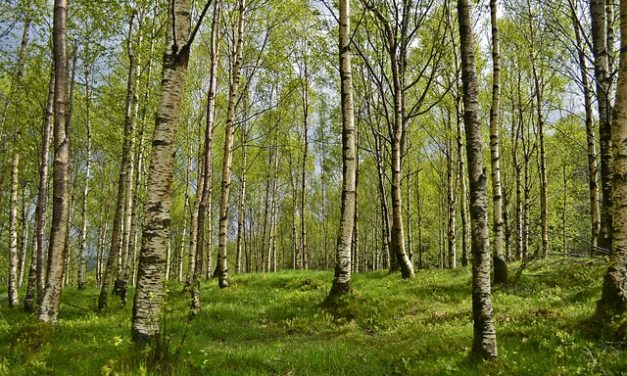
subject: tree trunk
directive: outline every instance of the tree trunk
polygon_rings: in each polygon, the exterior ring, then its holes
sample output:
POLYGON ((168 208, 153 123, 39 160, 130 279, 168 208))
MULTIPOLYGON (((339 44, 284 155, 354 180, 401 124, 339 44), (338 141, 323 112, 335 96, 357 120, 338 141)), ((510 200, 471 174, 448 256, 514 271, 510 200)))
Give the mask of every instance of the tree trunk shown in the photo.
POLYGON ((350 47, 351 34, 350 27, 350 9, 349 0, 340 0, 339 17, 339 48, 342 116, 343 131, 342 135, 343 151, 343 177, 341 211, 336 250, 336 262, 334 278, 329 297, 333 297, 349 293, 351 289, 350 283, 351 277, 351 248, 355 216, 356 198, 356 172, 357 168, 356 157, 356 130, 354 124, 354 112, 352 74, 350 47))
POLYGON ((398 68, 399 63, 397 57, 392 57, 392 72, 394 84, 394 100, 395 116, 392 135, 390 135, 392 140, 391 155, 392 168, 391 185, 392 209, 391 244, 391 250, 395 257, 400 269, 403 278, 412 278, 414 274, 413 266, 407 255, 404 239, 405 239, 402 212, 402 147, 404 135, 403 102, 402 93, 404 89, 402 83, 401 75, 398 68))
POLYGON ((35 212, 35 235, 36 240, 30 267, 28 281, 27 290, 25 298, 25 310, 28 312, 34 312, 35 291, 37 291, 37 301, 40 305, 43 298, 45 287, 45 240, 46 218, 48 195, 48 175, 50 147, 52 140, 52 134, 54 103, 55 77, 55 71, 52 66, 50 75, 47 101, 44 113, 44 117, 42 137, 42 145, 39 164, 39 170, 38 191, 35 212))
MULTIPOLYGON (((69 200, 68 204, 69 208, 68 221, 68 225, 66 228, 65 239, 65 248, 64 253, 65 257, 63 267, 63 279, 62 286, 64 288, 71 283, 72 273, 72 261, 75 259, 72 257, 71 246, 70 231, 75 208, 73 204, 74 199, 73 188, 76 184, 76 174, 73 178, 71 171, 72 167, 70 163, 69 168, 68 177, 75 180, 70 180, 68 196, 69 200)), ((74 93, 76 82, 76 73, 78 54, 78 44, 75 43, 72 50, 72 68, 70 73, 69 94, 66 121, 66 134, 70 134, 72 124, 74 109, 74 93)), ((67 147, 71 150, 71 144, 67 147)))
POLYGON ((462 227, 462 255, 461 262, 464 267, 468 265, 468 255, 469 251, 468 236, 470 233, 470 224, 468 220, 467 207, 467 194, 466 175, 463 149, 462 120, 461 97, 458 93, 456 97, 456 120, 457 142, 458 168, 458 178, 460 186, 460 203, 459 207, 462 227))
MULTIPOLYGON (((196 188, 197 186, 196 194, 193 201, 190 205, 191 216, 189 230, 189 235, 188 254, 196 258, 197 244, 197 235, 199 230, 198 223, 198 218, 200 207, 200 202, 204 184, 204 179, 203 177, 205 173, 204 164, 202 160, 201 152, 199 147, 198 152, 198 160, 199 162, 197 168, 198 170, 196 178, 196 188)), ((182 278, 182 254, 179 253, 177 257, 177 269, 182 278)), ((203 268, 201 262, 201 268, 198 272, 202 274, 203 268)))
POLYGON ((227 234, 230 190, 232 175, 233 141, 234 125, 236 113, 237 97, 239 89, 242 58, 242 52, 244 40, 244 30, 245 4, 246 0, 238 0, 238 19, 236 40, 231 51, 232 56, 231 77, 227 110, 227 116, 225 130, 224 153, 222 171, 222 179, 219 221, 219 248, 217 269, 219 276, 219 288, 225 288, 229 286, 228 276, 227 251, 228 241, 227 234))
POLYGON ((134 187, 135 170, 136 144, 135 140, 136 136, 136 124, 139 113, 139 90, 141 74, 141 62, 140 55, 136 55, 136 48, 141 48, 143 40, 143 12, 140 12, 137 27, 137 40, 135 46, 130 38, 128 43, 129 53, 129 65, 134 68, 134 80, 131 99, 132 105, 132 114, 130 119, 128 160, 127 163, 128 171, 126 176, 125 189, 125 204, 122 243, 122 263, 120 266, 120 271, 115 282, 115 288, 119 293, 121 300, 121 305, 125 306, 127 303, 128 281, 131 274, 130 270, 134 255, 131 246, 134 243, 133 238, 133 220, 136 205, 134 200, 135 196, 134 187))
POLYGON ((309 83, 307 59, 305 55, 303 59, 304 76, 301 83, 302 87, 303 115, 303 148, 301 176, 300 217, 301 232, 300 245, 300 254, 302 258, 302 268, 307 271, 308 267, 308 257, 306 223, 306 186, 307 174, 306 174, 308 154, 308 132, 309 110, 309 83))
POLYGON ((18 286, 20 289, 23 285, 25 271, 26 261, 26 257, 28 252, 29 232, 29 227, 28 214, 30 205, 28 202, 29 190, 27 186, 25 185, 22 190, 22 195, 21 199, 22 203, 21 220, 21 226, 19 259, 18 286))
POLYGON ((389 217, 389 206, 387 198, 387 193, 385 187, 385 176, 383 162, 384 155, 383 152, 383 145, 382 136, 375 134, 375 161, 377 166, 378 188, 378 192, 380 197, 381 217, 382 226, 381 227, 382 234, 383 254, 385 259, 384 266, 386 268, 391 268, 390 252, 391 244, 391 233, 389 217))
POLYGON ((144 343, 159 336, 160 327, 159 322, 163 299, 165 294, 163 281, 165 276, 164 270, 168 241, 170 237, 171 210, 171 192, 176 144, 176 132, 179 120, 180 108, 189 56, 190 12, 190 0, 179 0, 173 2, 166 39, 166 50, 163 56, 163 68, 159 102, 156 118, 150 169, 148 179, 147 200, 145 212, 146 221, 142 236, 142 247, 139 259, 138 279, 133 309, 132 326, 132 337, 135 342, 144 343))
POLYGON ((51 232, 49 243, 47 275, 46 287, 39 310, 39 321, 56 323, 59 308, 62 289, 63 267, 66 245, 66 236, 69 219, 69 182, 70 136, 66 131, 66 111, 68 94, 67 81, 67 51, 66 34, 67 0, 55 0, 53 28, 53 41, 55 76, 54 101, 54 129, 55 157, 53 167, 53 206, 51 232))
MULTIPOLYGON (((188 141, 187 154, 184 185, 185 185, 184 198, 183 217, 177 255, 178 254, 182 261, 182 256, 188 242, 186 242, 188 225, 187 221, 188 217, 188 212, 190 204, 189 180, 192 172, 192 153, 191 140, 188 141)), ((190 247, 188 257, 188 267, 186 281, 186 288, 191 286, 196 263, 196 256, 195 258, 196 249, 191 249, 190 247)))
POLYGON ((522 123, 522 119, 519 112, 516 109, 516 105, 515 101, 512 101, 512 114, 517 114, 517 116, 512 118, 511 132, 512 144, 512 161, 515 178, 515 191, 516 232, 516 259, 523 260, 523 206, 521 174, 521 165, 519 161, 519 145, 522 123))
POLYGON ((499 284, 506 284, 508 280, 508 269, 506 261, 503 254, 504 233, 503 228, 503 200, 501 178, 500 160, 501 156, 499 135, 500 131, 500 54, 499 35, 497 17, 497 0, 490 0, 490 12, 491 16, 493 77, 492 90, 492 102, 490 112, 490 144, 493 210, 493 245, 494 283, 499 284))
POLYGON ((88 223, 87 214, 87 204, 89 192, 89 185, 91 177, 92 144, 91 117, 91 93, 92 93, 90 77, 90 63, 85 62, 84 68, 85 90, 85 101, 86 133, 87 138, 86 143, 86 157, 85 178, 82 196, 82 202, 81 211, 82 221, 80 237, 78 274, 77 279, 77 284, 79 289, 84 289, 86 285, 85 277, 86 273, 86 243, 88 223))
MULTIPOLYGON (((358 198, 359 174, 359 165, 360 161, 359 152, 359 127, 355 126, 355 177, 355 191, 354 198, 355 202, 353 226, 352 251, 353 256, 352 263, 352 268, 354 273, 360 272, 360 254, 359 231, 358 221, 359 217, 358 204, 357 206, 358 198)), ((411 237, 408 242, 411 256, 411 237)), ((411 227, 408 220, 408 227, 411 229, 411 227)), ((411 234, 411 230, 408 233, 408 238, 411 234)), ((326 247, 326 235, 325 237, 325 249, 326 247)), ((408 197, 408 206, 410 202, 408 197)), ((408 188, 408 195, 410 190, 408 188)))
POLYGON ((489 231, 487 213, 488 209, 487 196, 487 178, 483 161, 480 116, 480 107, 478 99, 478 86, 474 52, 474 40, 472 17, 472 7, 467 0, 458 0, 458 11, 462 66, 462 76, 464 100, 464 118, 467 140, 466 144, 468 163, 468 171, 470 186, 470 205, 471 209, 473 270, 472 287, 474 334, 472 353, 483 358, 492 358, 497 356, 496 330, 493 315, 491 292, 489 231))
POLYGON ((417 244, 418 252, 418 268, 421 269, 424 267, 423 258, 423 241, 422 226, 423 222, 422 211, 422 198, 420 180, 420 168, 416 174, 416 201, 418 216, 417 220, 418 232, 418 246, 417 244))
POLYGON ((452 139, 452 127, 449 111, 449 115, 447 120, 446 139, 446 155, 447 187, 447 205, 448 209, 447 213, 448 225, 447 223, 448 232, 447 236, 448 266, 449 269, 455 269, 457 265, 456 260, 456 240, 457 236, 456 225, 456 203, 454 177, 454 167, 452 139))
POLYGON ((276 234, 278 207, 277 199, 278 191, 279 157, 279 152, 275 133, 275 145, 273 169, 272 190, 272 196, 271 198, 272 202, 270 216, 270 231, 268 253, 268 260, 267 271, 277 272, 276 245, 276 240, 277 234, 276 234))
POLYGON ((604 249, 611 250, 612 213, 612 147, 611 124, 612 120, 610 98, 610 87, 611 79, 609 69, 609 55, 607 45, 608 37, 607 33, 606 0, 590 0, 592 40, 592 50, 594 58, 594 65, 599 123, 599 132, 601 163, 600 171, 602 191, 601 220, 601 228, 598 246, 604 249))
POLYGON ((240 174, 239 201, 238 210, 237 244, 236 245, 236 270, 238 274, 242 274, 242 260, 244 241, 244 232, 245 210, 246 188, 246 171, 248 167, 247 164, 247 147, 246 149, 247 137, 246 130, 243 130, 241 145, 242 151, 242 164, 240 174))
MULTIPOLYGON (((120 253, 120 249, 124 247, 124 235, 129 231, 122 228, 126 224, 124 212, 128 208, 128 203, 125 198, 128 192, 127 186, 132 167, 131 154, 133 149, 134 125, 134 118, 133 103, 135 95, 135 67, 136 61, 132 42, 135 13, 130 16, 128 35, 128 44, 129 66, 127 80, 127 91, 124 126, 124 136, 120 166, 117 196, 117 203, 115 211, 111 235, 111 245, 102 281, 101 291, 98 300, 98 311, 103 311, 107 308, 109 288, 114 272, 115 262, 118 261, 118 269, 122 270, 124 265, 118 260, 119 256, 124 256, 120 253), (125 234, 121 234, 123 230, 125 234)), ((120 290, 116 287, 116 292, 120 294, 120 290)))
POLYGON ((562 252, 565 256, 568 254, 567 243, 567 223, 566 219, 567 203, 567 182, 566 167, 566 163, 562 167, 563 180, 562 191, 562 211, 561 215, 562 227, 562 252))
POLYGON ((154 36, 156 32, 156 26, 153 22, 151 29, 151 33, 150 44, 146 77, 146 86, 144 94, 140 120, 140 126, 137 151, 136 166, 137 175, 135 183, 135 188, 134 192, 135 196, 133 210, 131 226, 132 240, 130 247, 132 253, 131 266, 131 282, 133 286, 136 286, 137 269, 136 265, 139 245, 139 228, 143 228, 143 223, 144 217, 138 218, 139 205, 141 201, 141 209, 145 208, 141 193, 144 183, 145 167, 144 154, 144 144, 150 98, 151 94, 151 88, 155 42, 154 36))
POLYGON ((98 241, 98 245, 96 259, 96 279, 97 287, 100 288, 102 279, 103 254, 104 254, 106 234, 108 225, 105 221, 101 220, 99 228, 98 241))
POLYGON ((592 255, 596 251, 597 243, 600 232, 600 214, 599 199, 598 176, 598 167, 595 135, 594 131, 592 101, 593 92, 588 78, 587 58, 584 51, 584 44, 582 40, 581 32, 575 6, 576 2, 570 2, 571 8, 571 15, 575 36, 575 40, 581 80, 581 86, 584 99, 585 119, 588 159, 589 192, 591 211, 591 245, 590 250, 592 255))
POLYGON ((545 258, 548 254, 549 243, 548 240, 548 203, 547 192, 548 186, 547 177, 546 156, 544 136, 544 129, 545 123, 543 111, 543 101, 544 103, 543 92, 544 84, 542 75, 538 71, 536 56, 537 52, 534 45, 535 31, 533 25, 531 4, 528 0, 528 12, 529 26, 531 35, 530 39, 531 43, 530 59, 532 71, 534 87, 536 105, 537 127, 539 147, 540 192, 540 211, 541 233, 541 246, 540 257, 545 258))
MULTIPOLYGON (((205 134, 203 154, 204 164, 202 193, 199 204, 197 224, 198 228, 196 246, 196 267, 192 276, 191 291, 191 308, 193 314, 197 314, 200 310, 201 305, 200 298, 200 277, 202 273, 203 255, 203 251, 206 246, 204 237, 206 232, 209 234, 207 252, 210 258, 212 245, 211 236, 212 231, 211 220, 211 216, 213 177, 213 133, 215 126, 215 116, 217 85, 217 75, 219 60, 218 52, 220 8, 221 2, 216 0, 214 5, 211 29, 211 57, 210 78, 207 105, 207 111, 205 127, 205 134), (209 225, 205 226, 205 219, 209 217, 209 225)), ((207 273, 210 273, 211 267, 209 258, 207 266, 207 273)))
POLYGON ((19 197, 19 165, 20 157, 17 149, 17 145, 14 145, 14 151, 12 161, 11 178, 10 201, 9 240, 9 267, 8 290, 9 307, 12 308, 19 305, 18 288, 18 267, 19 263, 18 250, 18 219, 19 197))
POLYGON ((610 319, 614 317, 624 317, 627 310, 627 209, 626 201, 627 193, 627 56, 625 52, 627 48, 627 1, 621 0, 621 47, 619 76, 611 131, 613 150, 613 179, 612 184, 614 205, 612 209, 612 217, 613 221, 610 258, 610 264, 605 276, 602 291, 602 296, 597 305, 596 311, 598 316, 604 319, 610 319))
POLYGON ((273 261, 272 257, 273 249, 276 244, 276 216, 277 208, 276 204, 277 196, 278 165, 279 161, 276 138, 273 141, 274 145, 271 147, 272 163, 272 167, 270 171, 271 177, 272 175, 270 186, 270 201, 269 234, 267 247, 266 270, 268 272, 272 271, 273 261))

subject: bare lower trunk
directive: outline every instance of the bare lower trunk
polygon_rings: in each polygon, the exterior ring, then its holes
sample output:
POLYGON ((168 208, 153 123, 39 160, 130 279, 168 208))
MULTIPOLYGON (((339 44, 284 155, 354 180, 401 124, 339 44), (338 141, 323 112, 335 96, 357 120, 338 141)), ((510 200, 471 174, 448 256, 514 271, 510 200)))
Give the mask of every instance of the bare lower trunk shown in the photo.
POLYGON ((598 241, 599 247, 609 250, 611 249, 612 211, 612 147, 611 124, 612 120, 610 98, 610 90, 611 78, 610 74, 607 29, 606 0, 590 0, 592 43, 592 50, 594 57, 594 68, 596 87, 599 123, 600 156, 601 164, 600 172, 602 189, 601 224, 600 237, 598 241))
POLYGON ((459 207, 462 227, 462 253, 461 262, 464 267, 468 265, 468 260, 469 248, 468 239, 470 232, 470 224, 468 220, 467 207, 467 194, 466 175, 463 148, 462 121, 461 96, 457 96, 460 97, 456 101, 456 120, 457 142, 458 168, 458 179, 460 187, 460 203, 459 207))
POLYGON ((36 239, 33 258, 35 259, 35 269, 32 264, 29 272, 29 279, 25 301, 25 310, 29 312, 34 311, 35 290, 37 293, 37 303, 41 304, 45 289, 45 240, 46 218, 48 195, 48 180, 50 145, 52 141, 53 114, 54 108, 55 72, 52 67, 49 82, 48 96, 44 116, 41 153, 39 163, 39 172, 38 191, 35 212, 35 237, 36 239), (35 275, 30 274, 34 270, 35 275))
POLYGON ((472 7, 467 0, 458 0, 458 13, 461 50, 463 90, 464 96, 464 118, 467 140, 466 145, 468 161, 468 171, 470 186, 470 199, 472 230, 472 250, 473 260, 472 297, 474 337, 472 349, 473 354, 483 358, 492 358, 497 356, 496 333, 492 305, 490 271, 490 253, 489 230, 487 214, 488 209, 487 190, 487 178, 483 161, 480 116, 480 107, 478 99, 478 86, 474 52, 474 40, 472 17, 472 7))
POLYGON ((69 175, 70 141, 69 136, 66 132, 66 111, 68 94, 67 83, 67 55, 66 32, 67 0, 55 0, 53 34, 54 57, 55 65, 54 116, 54 131, 55 157, 53 167, 53 207, 51 233, 49 242, 47 282, 45 292, 39 309, 39 321, 56 323, 59 308, 62 289, 63 267, 65 256, 67 228, 69 224, 69 175))
POLYGON ((19 305, 18 288, 18 267, 19 263, 18 250, 18 219, 19 197, 19 165, 20 157, 16 145, 14 151, 12 161, 11 178, 10 201, 9 239, 9 267, 8 290, 8 295, 9 307, 12 308, 19 305))
POLYGON ((300 246, 300 254, 302 258, 302 266, 304 270, 308 270, 308 253, 307 242, 306 219, 307 215, 306 210, 306 182, 307 176, 306 172, 307 168, 308 150, 308 132, 309 110, 309 82, 307 60, 305 56, 303 60, 304 74, 304 82, 302 82, 303 91, 302 95, 303 105, 303 151, 301 175, 300 218, 301 229, 300 246))
POLYGON ((454 167, 452 140, 452 129, 450 116, 449 112, 449 118, 447 122, 446 150, 447 150, 446 162, 447 180, 447 208, 448 206, 447 216, 448 222, 447 227, 448 231, 447 236, 448 264, 448 269, 455 269, 457 265, 456 248, 457 233, 456 222, 456 200, 454 178, 454 167))
POLYGON ((351 277, 351 248, 355 216, 356 198, 356 172, 357 168, 356 157, 356 132, 354 124, 352 73, 350 47, 350 9, 349 0, 341 0, 339 18, 339 48, 342 116, 343 130, 342 134, 343 156, 343 177, 341 211, 336 250, 336 262, 334 278, 329 296, 331 297, 345 294, 351 291, 350 281, 351 277))
POLYGON ((171 207, 171 192, 176 144, 176 133, 179 121, 180 109, 189 57, 190 0, 173 1, 166 41, 166 50, 163 56, 163 68, 159 102, 155 124, 151 162, 148 179, 147 200, 145 212, 145 225, 142 236, 142 245, 139 261, 138 278, 133 308, 132 323, 132 337, 135 342, 143 343, 158 337, 160 332, 160 318, 163 299, 165 294, 164 283, 167 246, 170 237, 171 207))
MULTIPOLYGON (((360 158, 359 157, 359 127, 355 126, 355 131, 355 202, 353 226, 354 227, 352 243, 352 266, 353 272, 358 273, 361 269, 360 264, 361 256, 360 251, 358 218, 359 220, 358 201, 359 169, 360 158)), ((411 227, 408 219, 408 228, 410 229, 408 233, 408 247, 411 260, 411 227)), ((408 197, 408 215, 410 217, 409 206, 410 201, 408 197)), ((408 189, 408 196, 410 193, 410 189, 408 189)), ((326 235, 325 237, 325 247, 326 245, 326 235)))
POLYGON ((420 170, 418 170, 416 174, 416 199, 417 211, 418 219, 417 217, 418 235, 417 245, 418 251, 418 268, 420 269, 424 267, 423 258, 423 240, 422 227, 423 223, 422 210, 422 198, 420 180, 420 170))
POLYGON ((610 264, 604 278, 602 296, 597 305, 597 315, 604 319, 619 318, 624 317, 627 312, 627 184, 627 56, 625 52, 627 48, 627 1, 622 0, 621 5, 621 47, 619 77, 611 131, 612 135, 613 155, 613 179, 612 184, 614 205, 612 209, 612 233, 610 259, 610 264))
POLYGON ((232 56, 231 79, 229 91, 229 98, 227 108, 227 116, 225 128, 224 155, 223 160, 221 194, 219 217, 219 239, 218 262, 217 268, 220 288, 225 288, 229 286, 228 268, 227 259, 227 249, 228 241, 227 234, 230 192, 232 175, 232 157, 234 125, 236 113, 237 97, 239 90, 244 34, 245 0, 238 0, 238 9, 237 40, 234 44, 231 52, 232 56))
POLYGON ((211 267, 210 261, 212 243, 211 238, 212 229, 211 222, 211 208, 213 169, 213 155, 212 151, 213 147, 213 132, 215 124, 215 110, 217 86, 218 54, 218 22, 220 15, 220 1, 218 0, 214 4, 211 32, 211 60, 210 79, 207 104, 207 111, 205 127, 204 152, 203 157, 204 161, 203 182, 199 205, 197 225, 198 226, 195 257, 198 268, 194 268, 194 272, 191 283, 191 309, 193 314, 197 314, 200 310, 201 306, 200 297, 200 277, 202 272, 203 256, 204 249, 207 248, 208 257, 207 268, 207 273, 210 273, 211 267), (205 233, 208 233, 208 248, 205 243, 205 233), (205 227, 205 219, 209 216, 209 225, 205 227))
POLYGON ((492 56, 493 68, 492 101, 490 112, 490 144, 493 209, 493 250, 494 282, 497 284, 506 284, 508 279, 508 273, 507 264, 503 252, 504 235, 503 226, 503 198, 502 191, 500 162, 501 156, 500 141, 500 56, 499 35, 497 17, 497 0, 490 0, 490 6, 492 37, 492 56))
POLYGON ((82 221, 80 237, 78 274, 77 279, 77 284, 79 289, 84 289, 86 286, 86 245, 88 224, 87 213, 87 204, 89 192, 89 185, 91 177, 92 144, 91 121, 91 97, 90 64, 85 62, 84 70, 85 88, 85 98, 86 134, 87 138, 86 143, 86 156, 85 179, 82 194, 82 202, 81 211, 82 221))
MULTIPOLYGON (((184 206, 183 209, 183 220, 182 222, 178 248, 178 254, 182 261, 182 256, 186 247, 185 247, 188 243, 186 240, 187 236, 188 224, 187 220, 190 203, 189 181, 192 170, 192 162, 191 141, 188 144, 185 178, 184 206)), ((186 281, 186 286, 191 286, 196 263, 196 256, 195 258, 196 249, 192 249, 190 248, 188 256, 188 267, 186 281)))
MULTIPOLYGON (((267 249, 266 268, 265 270, 268 272, 272 271, 273 262, 272 253, 273 255, 273 250, 276 244, 276 230, 277 194, 278 166, 279 159, 277 147, 273 145, 272 160, 273 159, 271 177, 272 175, 270 191, 271 192, 270 203, 269 233, 267 249)), ((276 139, 274 143, 276 144, 276 139)))
POLYGON ((19 245, 20 243, 19 260, 18 287, 22 288, 24 279, 26 262, 26 257, 28 252, 29 232, 29 223, 28 219, 29 205, 28 200, 29 190, 25 185, 22 191, 22 196, 21 201, 22 201, 21 224, 21 231, 19 245))
POLYGON ((588 157, 588 169, 589 191, 591 214, 591 255, 596 249, 600 231, 600 213, 599 200, 598 177, 598 169, 596 144, 593 120, 593 102, 592 98, 593 94, 588 75, 587 58, 584 51, 584 44, 582 39, 580 26, 575 6, 576 2, 570 2, 571 6, 571 19, 572 17, 580 73, 581 85, 584 99, 585 119, 588 157))
MULTIPOLYGON (((238 274, 242 273, 242 260, 244 241, 244 230, 245 210, 246 188, 247 151, 246 141, 242 139, 242 165, 240 173, 239 202, 238 209, 238 222, 237 233, 236 256, 236 270, 238 274)), ((245 135, 241 138, 246 139, 245 135)))
MULTIPOLYGON (((132 42, 134 23, 134 13, 130 19, 129 23, 128 38, 128 53, 130 62, 128 71, 127 84, 127 91, 124 126, 124 136, 118 184, 117 201, 111 235, 111 245, 102 281, 101 291, 98 300, 98 310, 103 311, 107 308, 110 283, 113 277, 116 261, 118 264, 118 270, 124 270, 123 259, 124 255, 119 252, 125 248, 125 236, 128 237, 128 228, 124 229, 128 223, 124 214, 125 210, 130 210, 126 197, 128 193, 129 176, 132 183, 132 167, 131 154, 133 150, 134 124, 134 101, 136 88, 134 79, 136 62, 132 42)), ((116 287, 116 292, 120 293, 119 287, 116 287)))

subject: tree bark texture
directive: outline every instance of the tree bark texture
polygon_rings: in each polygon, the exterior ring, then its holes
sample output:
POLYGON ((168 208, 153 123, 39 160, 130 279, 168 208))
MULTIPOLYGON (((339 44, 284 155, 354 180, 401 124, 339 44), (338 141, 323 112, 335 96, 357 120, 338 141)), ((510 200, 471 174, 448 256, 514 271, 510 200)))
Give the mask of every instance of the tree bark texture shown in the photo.
POLYGON ((604 278, 601 298, 597 306, 597 314, 604 318, 610 318, 614 315, 623 316, 627 313, 627 0, 621 0, 621 45, 619 77, 612 123, 613 167, 613 179, 612 183, 613 195, 612 218, 613 222, 610 259, 610 264, 604 278))
MULTIPOLYGON (((108 305, 108 297, 111 281, 113 277, 116 260, 118 264, 119 271, 124 267, 120 252, 124 245, 124 226, 126 217, 124 213, 128 203, 126 199, 128 181, 132 164, 130 156, 132 152, 132 145, 134 121, 133 101, 135 96, 135 59, 131 41, 133 36, 135 13, 130 16, 128 35, 128 44, 129 66, 127 80, 127 91, 125 111, 124 130, 124 135, 118 185, 116 206, 111 233, 111 240, 110 249, 103 276, 100 294, 98 300, 98 310, 102 311, 106 309, 108 305)), ((115 292, 120 292, 117 286, 115 292)))
POLYGON ((507 264, 503 252, 504 235, 503 226, 503 200, 500 163, 501 155, 500 142, 500 54, 499 35, 497 17, 497 0, 490 0, 492 51, 493 72, 492 95, 492 100, 490 112, 490 145, 493 210, 493 252, 494 282, 497 284, 506 284, 508 279, 508 273, 507 264))
POLYGON ((190 0, 174 0, 170 3, 172 11, 169 16, 166 40, 166 50, 163 57, 163 67, 159 101, 152 144, 152 153, 148 179, 147 199, 145 213, 145 225, 142 236, 142 244, 139 260, 138 278, 132 314, 132 337, 135 342, 142 343, 158 337, 160 330, 160 314, 165 293, 163 283, 165 276, 165 269, 167 246, 170 236, 171 214, 171 192, 176 144, 176 137, 189 54, 188 40, 190 32, 190 0))
POLYGON ((594 69, 599 120, 600 160, 600 173, 602 190, 601 223, 600 237, 598 241, 599 247, 609 250, 611 249, 612 209, 612 148, 611 125, 612 120, 610 98, 610 86, 611 80, 609 62, 606 9, 606 0, 590 0, 591 25, 592 37, 592 50, 594 58, 594 69))
POLYGON ((470 200, 472 231, 472 290, 473 321, 474 335, 472 353, 483 358, 492 358, 497 356, 496 330, 493 316, 490 271, 490 255, 489 232, 487 213, 488 209, 487 196, 487 178, 482 155, 482 148, 480 114, 480 107, 478 99, 478 81, 475 62, 474 49, 474 39, 472 17, 472 7, 467 0, 457 0, 460 33, 464 103, 464 120, 467 139, 466 143, 470 189, 470 200))
MULTIPOLYGON (((202 273, 203 255, 203 251, 206 247, 205 240, 205 232, 209 233, 209 243, 206 251, 211 254, 211 226, 205 226, 205 219, 211 215, 213 168, 213 133, 215 126, 215 116, 216 102, 218 61, 219 23, 221 7, 221 1, 217 0, 214 4, 211 32, 211 57, 210 80, 208 94, 205 134, 203 155, 204 161, 203 186, 199 206, 197 222, 198 226, 196 246, 196 259, 191 281, 191 307, 193 313, 198 313, 201 307, 200 298, 200 286, 199 281, 202 273)), ((212 266, 208 264, 207 268, 209 271, 212 266)))
POLYGON ((67 0, 55 0, 54 7, 53 34, 54 65, 55 70, 54 109, 54 136, 55 154, 53 166, 53 205, 51 231, 49 242, 47 275, 45 292, 42 299, 39 312, 39 321, 56 323, 59 309, 62 289, 63 267, 65 257, 67 228, 69 224, 69 165, 70 153, 69 136, 66 132, 66 113, 68 93, 67 82, 67 51, 66 34, 67 0))
POLYGON ((229 286, 229 282, 227 256, 227 248, 228 242, 227 233, 229 209, 229 203, 232 174, 232 168, 234 132, 237 100, 239 89, 242 58, 242 52, 244 41, 244 24, 246 0, 238 0, 238 13, 237 34, 233 37, 237 38, 231 52, 232 56, 231 77, 229 92, 229 98, 227 108, 227 116, 225 128, 225 138, 223 154, 222 179, 219 218, 219 239, 218 262, 217 268, 220 288, 225 288, 229 286))
POLYGON ((350 45, 351 41, 350 20, 350 7, 349 0, 341 0, 339 10, 339 49, 341 101, 343 133, 342 131, 343 161, 342 200, 341 204, 340 225, 338 232, 336 251, 336 262, 333 282, 329 296, 331 297, 349 293, 351 289, 350 283, 351 277, 351 249, 354 227, 356 200, 356 133, 354 119, 353 89, 350 45))

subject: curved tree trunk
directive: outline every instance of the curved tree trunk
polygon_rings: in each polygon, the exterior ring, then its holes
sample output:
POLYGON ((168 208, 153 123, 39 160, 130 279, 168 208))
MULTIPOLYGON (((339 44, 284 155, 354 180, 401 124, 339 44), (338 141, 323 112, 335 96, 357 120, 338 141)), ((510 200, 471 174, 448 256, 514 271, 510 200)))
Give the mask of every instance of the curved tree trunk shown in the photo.
POLYGON ((173 0, 166 40, 166 50, 163 56, 163 67, 159 103, 156 117, 151 160, 148 179, 147 200, 145 212, 146 221, 142 236, 142 246, 139 258, 138 279, 133 308, 132 327, 132 337, 135 342, 142 343, 158 337, 160 329, 159 323, 163 299, 165 294, 164 285, 167 244, 170 237, 171 210, 171 192, 176 144, 176 133, 179 121, 180 109, 189 56, 190 42, 190 0, 173 0))
POLYGON ((458 13, 460 33, 462 68, 462 76, 464 99, 464 120, 467 138, 466 146, 470 187, 470 199, 472 230, 472 250, 473 260, 472 297, 474 337, 472 349, 472 353, 483 358, 492 358, 497 356, 496 330, 493 315, 491 292, 489 231, 487 213, 488 209, 487 196, 487 178, 483 161, 480 116, 480 107, 478 99, 478 86, 474 52, 474 40, 472 17, 472 7, 467 0, 458 0, 458 13))

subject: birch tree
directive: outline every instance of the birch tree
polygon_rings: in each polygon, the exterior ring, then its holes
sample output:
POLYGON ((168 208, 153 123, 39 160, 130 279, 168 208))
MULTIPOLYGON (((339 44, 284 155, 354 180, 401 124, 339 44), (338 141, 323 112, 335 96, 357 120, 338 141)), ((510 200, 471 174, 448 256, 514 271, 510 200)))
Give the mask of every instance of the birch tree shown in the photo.
POLYGON ((478 82, 475 59, 472 8, 468 0, 457 0, 460 39, 464 108, 464 122, 467 136, 466 147, 470 188, 470 208, 472 228, 471 240, 472 259, 472 290, 473 322, 474 336, 472 348, 472 353, 483 358, 493 358, 497 356, 496 330, 493 315, 490 272, 490 254, 489 233, 487 213, 488 209, 487 198, 487 178, 482 155, 482 147, 480 113, 480 108, 478 98, 478 82))
POLYGON ((42 299, 39 312, 39 321, 56 323, 59 309, 62 290, 63 268, 65 256, 67 239, 66 234, 69 223, 69 165, 70 153, 69 140, 70 136, 66 131, 66 111, 68 94, 67 81, 67 50, 66 35, 67 13, 67 0, 54 0, 53 35, 54 67, 55 73, 54 108, 54 139, 55 153, 53 167, 53 204, 51 230, 48 255, 48 269, 45 292, 42 299))

